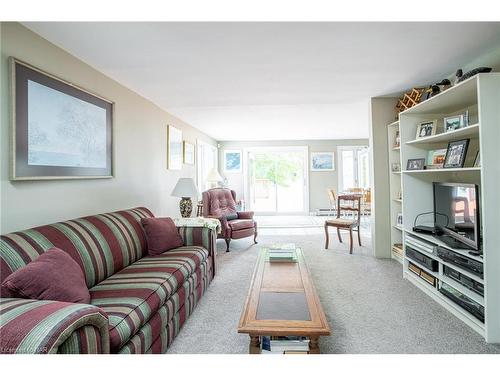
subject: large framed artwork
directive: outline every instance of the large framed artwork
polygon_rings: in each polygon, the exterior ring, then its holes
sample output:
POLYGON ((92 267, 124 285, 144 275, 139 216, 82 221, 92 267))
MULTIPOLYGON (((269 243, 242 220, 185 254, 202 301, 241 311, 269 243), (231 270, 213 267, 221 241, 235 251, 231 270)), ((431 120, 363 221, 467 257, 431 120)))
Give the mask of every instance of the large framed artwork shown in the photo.
POLYGON ((230 173, 241 173, 242 169, 242 154, 240 150, 224 150, 224 171, 230 173))
POLYGON ((335 169, 334 158, 334 152, 311 152, 311 171, 332 171, 335 169))
POLYGON ((10 62, 12 78, 12 105, 11 180, 108 178, 113 177, 113 103, 86 90, 23 62, 11 57, 10 62))
POLYGON ((167 168, 171 170, 178 170, 182 169, 183 157, 183 152, 182 131, 173 126, 169 125, 167 127, 167 168))

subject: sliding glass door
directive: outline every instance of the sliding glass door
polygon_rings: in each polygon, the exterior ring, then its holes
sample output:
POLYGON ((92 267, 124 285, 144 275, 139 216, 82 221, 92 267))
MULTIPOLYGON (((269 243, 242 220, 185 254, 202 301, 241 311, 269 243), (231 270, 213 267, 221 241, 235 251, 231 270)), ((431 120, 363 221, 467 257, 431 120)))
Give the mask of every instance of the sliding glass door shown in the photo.
POLYGON ((246 201, 250 209, 261 214, 275 214, 306 213, 308 209, 307 170, 307 147, 274 147, 272 148, 252 148, 245 151, 247 169, 246 174, 246 201))

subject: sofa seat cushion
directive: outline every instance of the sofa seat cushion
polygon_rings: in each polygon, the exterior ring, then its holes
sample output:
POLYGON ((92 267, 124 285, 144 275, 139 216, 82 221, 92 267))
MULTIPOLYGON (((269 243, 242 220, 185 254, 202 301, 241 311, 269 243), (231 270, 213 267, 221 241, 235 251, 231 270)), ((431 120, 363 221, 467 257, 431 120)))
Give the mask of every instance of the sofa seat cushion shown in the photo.
POLYGON ((90 290, 91 304, 101 308, 109 315, 110 335, 110 347, 112 352, 116 351, 128 341, 150 318, 184 283, 208 258, 208 251, 202 247, 194 246, 187 246, 169 251, 157 256, 147 256, 141 259, 103 281, 90 290))
POLYGON ((254 221, 249 219, 236 219, 238 220, 233 220, 228 222, 228 224, 232 231, 236 231, 245 229, 249 229, 254 227, 254 221))

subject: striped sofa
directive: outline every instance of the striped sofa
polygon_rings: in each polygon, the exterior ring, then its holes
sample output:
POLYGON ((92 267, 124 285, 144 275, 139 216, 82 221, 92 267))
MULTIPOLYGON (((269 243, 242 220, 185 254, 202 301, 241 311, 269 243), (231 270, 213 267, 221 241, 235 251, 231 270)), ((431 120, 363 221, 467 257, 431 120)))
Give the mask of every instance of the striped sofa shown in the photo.
POLYGON ((135 208, 128 210, 91 216, 30 229, 0 236, 0 278, 2 282, 8 275, 27 264, 51 247, 57 247, 67 252, 82 268, 91 297, 90 305, 51 301, 47 301, 12 298, 7 289, 2 288, 0 302, 0 353, 164 353, 175 337, 203 294, 215 274, 216 234, 214 230, 202 227, 177 227, 184 240, 184 246, 164 253, 158 256, 148 256, 146 240, 140 223, 141 218, 154 216, 147 208, 135 208))

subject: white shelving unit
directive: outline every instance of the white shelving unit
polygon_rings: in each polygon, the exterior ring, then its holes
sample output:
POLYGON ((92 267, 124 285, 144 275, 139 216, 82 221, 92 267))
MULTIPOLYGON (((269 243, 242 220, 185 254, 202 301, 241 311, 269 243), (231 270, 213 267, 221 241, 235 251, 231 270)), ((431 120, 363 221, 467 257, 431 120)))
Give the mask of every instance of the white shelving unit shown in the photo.
MULTIPOLYGON (((389 191, 391 199, 390 204, 390 211, 391 233, 390 239, 391 249, 391 257, 403 264, 402 247, 402 226, 397 223, 398 214, 402 214, 402 199, 400 196, 402 187, 401 182, 402 176, 401 171, 391 171, 389 178, 389 191), (398 247, 401 249, 398 252, 398 247)), ((398 164, 401 169, 402 165, 401 160, 401 146, 395 146, 397 137, 400 138, 399 131, 400 133, 399 120, 391 123, 387 125, 388 142, 389 168, 394 164, 398 164)))
POLYGON ((500 144, 500 73, 490 73, 477 75, 399 114, 399 122, 388 126, 389 141, 394 128, 399 127, 401 142, 401 151, 390 151, 389 168, 399 155, 402 171, 401 175, 389 173, 391 192, 391 213, 397 215, 397 204, 401 205, 403 216, 403 231, 398 230, 397 225, 393 224, 391 231, 391 240, 396 241, 401 235, 405 250, 403 265, 403 276, 479 333, 484 336, 487 342, 500 343, 500 164, 498 155, 500 144), (432 254, 425 254, 438 261, 439 272, 426 272, 438 279, 435 286, 428 283, 408 269, 409 264, 414 262, 406 256, 406 242, 409 236, 416 236, 443 247, 450 248, 437 238, 429 235, 414 233, 412 229, 415 218, 420 213, 433 211, 433 182, 460 182, 477 184, 480 188, 480 221, 482 225, 482 245, 483 257, 468 256, 484 264, 484 279, 480 278, 476 275, 447 262, 432 254), (464 168, 436 169, 409 171, 405 170, 407 159, 426 158, 429 150, 446 148, 449 142, 468 138, 470 141, 464 168), (416 139, 416 127, 423 121, 437 120, 439 126, 445 117, 463 112, 469 110, 469 126, 455 131, 444 133, 441 128, 437 135, 416 139), (485 322, 483 323, 467 311, 439 292, 443 282, 485 307, 485 322), (454 269, 484 285, 484 297, 445 275, 443 271, 444 266, 454 269), (401 179, 403 195, 402 202, 398 202, 396 196, 392 195, 398 184, 397 178, 401 179), (481 167, 473 166, 477 151, 479 151, 481 167))

